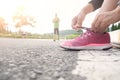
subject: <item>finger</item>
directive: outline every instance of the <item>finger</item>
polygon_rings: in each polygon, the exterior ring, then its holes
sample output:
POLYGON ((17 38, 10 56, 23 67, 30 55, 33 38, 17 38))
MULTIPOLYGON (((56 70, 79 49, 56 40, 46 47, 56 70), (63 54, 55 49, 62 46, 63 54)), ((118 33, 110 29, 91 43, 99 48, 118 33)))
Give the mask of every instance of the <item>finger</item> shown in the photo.
POLYGON ((81 27, 82 24, 84 19, 84 16, 78 16, 77 23, 78 27, 81 27))
POLYGON ((76 27, 78 17, 76 15, 72 20, 72 24, 71 25, 74 30, 76 27))
POLYGON ((80 29, 80 26, 77 24, 73 26, 73 29, 78 30, 80 29))
POLYGON ((92 25, 92 28, 94 32, 99 32, 100 27, 102 20, 99 14, 94 21, 92 25))
POLYGON ((92 24, 92 31, 96 32, 97 30, 96 24, 97 22, 97 18, 95 19, 94 20, 92 24))
POLYGON ((106 29, 109 25, 107 24, 103 21, 104 22, 101 22, 99 33, 104 33, 106 29))
POLYGON ((75 26, 77 23, 76 21, 72 21, 72 24, 71 25, 74 30, 75 26))
POLYGON ((72 28, 75 29, 75 24, 71 24, 72 28))
POLYGON ((101 20, 99 19, 98 19, 95 24, 94 26, 96 30, 97 32, 101 24, 101 20))
POLYGON ((98 16, 96 16, 92 23, 92 28, 93 30, 98 19, 98 16))
POLYGON ((99 21, 99 27, 98 25, 97 29, 98 27, 97 32, 102 33, 104 33, 108 25, 107 20, 106 22, 106 18, 105 20, 103 16, 101 17, 100 17, 98 21, 99 21))
POLYGON ((81 28, 81 24, 83 24, 78 21, 77 20, 75 24, 73 24, 73 28, 77 30, 81 28))
MULTIPOLYGON (((80 30, 82 23, 80 23, 80 22, 76 24, 75 27, 77 30, 80 30)), ((77 20, 77 22, 78 22, 78 21, 77 20)))

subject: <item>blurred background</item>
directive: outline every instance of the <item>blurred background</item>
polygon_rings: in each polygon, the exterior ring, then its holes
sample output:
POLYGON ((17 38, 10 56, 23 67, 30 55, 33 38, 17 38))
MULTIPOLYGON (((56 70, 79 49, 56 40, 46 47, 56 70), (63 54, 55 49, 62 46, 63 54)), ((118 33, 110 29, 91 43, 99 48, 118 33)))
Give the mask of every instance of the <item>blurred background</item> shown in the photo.
MULTIPOLYGON (((60 27, 59 25, 60 34, 61 38, 66 38, 66 36, 70 38, 73 38, 77 36, 83 32, 82 30, 78 31, 76 31, 72 30, 71 25, 71 21, 73 17, 79 13, 82 8, 83 7, 91 0, 0 0, 0 37, 8 37, 23 38, 27 37, 32 38, 52 38, 53 30, 54 29, 53 25, 52 20, 54 17, 54 16, 56 12, 60 20, 60 27)), ((98 11, 98 10, 94 13, 92 13, 87 16, 83 24, 83 26, 90 27, 92 20, 93 20, 95 15, 98 11)))

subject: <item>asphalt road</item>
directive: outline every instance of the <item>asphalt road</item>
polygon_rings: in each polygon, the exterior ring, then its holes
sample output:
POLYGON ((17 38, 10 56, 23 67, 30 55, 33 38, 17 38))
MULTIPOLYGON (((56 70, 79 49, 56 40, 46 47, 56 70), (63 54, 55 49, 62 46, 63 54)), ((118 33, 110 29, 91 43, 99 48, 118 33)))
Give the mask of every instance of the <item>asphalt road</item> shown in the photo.
POLYGON ((84 77, 79 76, 75 75, 74 75, 70 72, 75 68, 77 56, 77 52, 73 51, 66 51, 60 48, 59 45, 60 41, 54 42, 51 40, 30 39, 13 39, 1 38, 0 41, 0 80, 72 80, 74 79, 78 80, 80 79, 84 80, 84 77))
POLYGON ((120 71, 120 50, 118 49, 112 49, 105 51, 92 50, 72 51, 65 50, 59 47, 59 44, 63 41, 58 41, 54 42, 51 40, 30 39, 14 39, 4 38, 0 38, 0 80, 120 80, 120 75, 119 77, 120 71))

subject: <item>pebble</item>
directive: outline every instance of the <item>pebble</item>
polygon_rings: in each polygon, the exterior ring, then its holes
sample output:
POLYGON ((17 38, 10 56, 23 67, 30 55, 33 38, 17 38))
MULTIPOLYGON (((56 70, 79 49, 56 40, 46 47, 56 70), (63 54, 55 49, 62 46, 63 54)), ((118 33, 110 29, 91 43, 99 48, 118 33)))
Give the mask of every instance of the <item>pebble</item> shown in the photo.
POLYGON ((40 69, 33 69, 34 72, 40 75, 44 74, 42 73, 44 72, 40 69))
POLYGON ((0 80, 8 80, 10 76, 9 75, 5 73, 6 74, 2 73, 2 75, 0 72, 0 80))
POLYGON ((58 72, 54 72, 53 75, 53 77, 58 78, 60 77, 60 74, 58 72))
POLYGON ((36 73, 32 71, 28 71, 28 76, 33 79, 35 79, 37 77, 36 73))
POLYGON ((61 77, 57 80, 66 80, 62 77, 61 77))

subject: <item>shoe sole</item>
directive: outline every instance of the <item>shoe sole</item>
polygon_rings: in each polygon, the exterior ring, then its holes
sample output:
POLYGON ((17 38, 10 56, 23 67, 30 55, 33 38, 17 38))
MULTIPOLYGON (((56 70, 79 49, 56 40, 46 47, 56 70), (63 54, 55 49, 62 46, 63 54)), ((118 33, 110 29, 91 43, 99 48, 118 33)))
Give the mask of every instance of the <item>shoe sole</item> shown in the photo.
POLYGON ((92 45, 86 46, 75 47, 67 46, 62 46, 62 45, 59 47, 69 50, 107 50, 113 47, 112 46, 111 44, 106 44, 104 45, 100 46, 102 45, 98 46, 99 45, 95 46, 90 46, 92 45))

